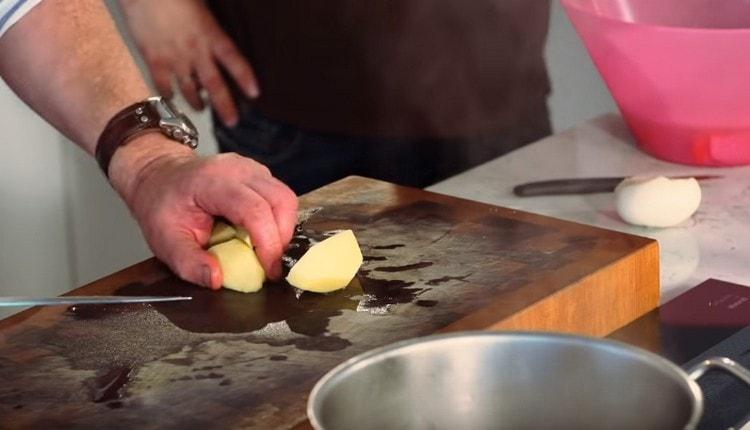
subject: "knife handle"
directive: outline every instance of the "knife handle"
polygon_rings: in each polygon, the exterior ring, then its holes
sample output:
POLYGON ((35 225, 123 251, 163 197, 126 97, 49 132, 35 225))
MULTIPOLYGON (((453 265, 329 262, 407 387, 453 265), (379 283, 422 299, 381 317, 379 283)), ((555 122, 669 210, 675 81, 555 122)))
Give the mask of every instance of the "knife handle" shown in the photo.
POLYGON ((607 192, 612 192, 615 188, 623 179, 622 177, 606 177, 602 178, 566 179, 532 182, 518 185, 514 187, 513 192, 516 196, 523 197, 540 196, 561 195, 584 194, 607 192))

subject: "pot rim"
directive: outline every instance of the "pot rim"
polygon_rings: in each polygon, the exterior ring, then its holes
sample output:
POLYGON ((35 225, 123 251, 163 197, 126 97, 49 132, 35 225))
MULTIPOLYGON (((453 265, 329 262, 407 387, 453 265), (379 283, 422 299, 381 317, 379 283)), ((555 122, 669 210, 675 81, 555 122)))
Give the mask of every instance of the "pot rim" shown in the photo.
POLYGON ((361 353, 343 362, 332 369, 319 379, 309 394, 306 411, 312 427, 318 430, 324 429, 318 417, 321 395, 329 385, 346 374, 400 353, 405 349, 425 346, 429 344, 458 339, 465 340, 481 338, 544 340, 583 345, 597 348, 612 349, 630 354, 634 359, 642 361, 674 377, 691 396, 692 411, 689 420, 684 424, 684 429, 688 430, 696 427, 703 412, 704 404, 703 394, 698 384, 681 368, 665 358, 644 349, 618 341, 570 334, 536 331, 463 331, 457 332, 424 336, 396 342, 361 353))

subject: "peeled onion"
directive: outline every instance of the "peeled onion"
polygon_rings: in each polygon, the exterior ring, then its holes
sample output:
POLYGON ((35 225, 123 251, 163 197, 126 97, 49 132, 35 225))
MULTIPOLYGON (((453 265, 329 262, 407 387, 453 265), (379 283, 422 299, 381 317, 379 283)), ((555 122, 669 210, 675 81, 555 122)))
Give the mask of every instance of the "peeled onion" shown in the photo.
POLYGON ((663 176, 656 177, 636 177, 625 179, 615 188, 615 197, 617 212, 623 220, 630 224, 649 227, 669 227, 677 225, 689 219, 697 210, 701 201, 701 190, 697 180, 693 178, 681 179, 670 179, 663 176))

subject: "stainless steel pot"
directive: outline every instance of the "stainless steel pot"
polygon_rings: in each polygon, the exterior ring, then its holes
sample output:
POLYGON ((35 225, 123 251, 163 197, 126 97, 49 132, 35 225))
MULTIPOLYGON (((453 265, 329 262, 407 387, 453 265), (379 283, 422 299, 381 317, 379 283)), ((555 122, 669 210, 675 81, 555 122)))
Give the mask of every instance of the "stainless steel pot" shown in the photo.
POLYGON ((625 344, 597 339, 554 334, 470 332, 421 338, 394 344, 362 354, 336 367, 316 384, 309 399, 307 412, 313 427, 320 430, 357 429, 603 429, 692 429, 697 425, 703 409, 703 396, 695 380, 709 369, 716 368, 732 373, 750 385, 750 372, 728 359, 718 358, 702 362, 688 373, 662 357, 625 344))

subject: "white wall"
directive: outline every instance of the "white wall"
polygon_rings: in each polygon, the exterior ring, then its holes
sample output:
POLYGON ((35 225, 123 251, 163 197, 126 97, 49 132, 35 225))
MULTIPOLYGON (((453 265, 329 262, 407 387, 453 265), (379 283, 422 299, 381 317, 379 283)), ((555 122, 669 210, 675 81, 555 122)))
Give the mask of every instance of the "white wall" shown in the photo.
POLYGON ((559 131, 566 129, 587 119, 592 118, 606 112, 613 112, 617 109, 606 87, 598 74, 585 49, 558 1, 553 1, 553 6, 546 55, 553 91, 548 101, 554 130, 559 131))
MULTIPOLYGON (((149 254, 136 225, 97 169, 95 163, 61 137, 19 102, 4 86, 0 86, 0 144, 3 150, 0 165, 0 295, 23 294, 56 294, 94 280, 146 258, 149 254)), ((554 2, 547 56, 554 91, 549 101, 554 129, 560 130, 615 108, 606 90, 559 5, 554 2)), ((202 153, 215 152, 215 144, 211 137, 209 117, 203 114, 194 117, 202 136, 202 153)))
MULTIPOLYGON (((49 294, 58 294, 70 289, 74 282, 72 271, 75 263, 68 251, 69 240, 68 215, 61 161, 62 145, 58 133, 45 123, 18 100, 12 92, 0 80, 0 190, 0 295, 49 294)), ((0 317, 9 314, 9 310, 0 309, 0 317)))

